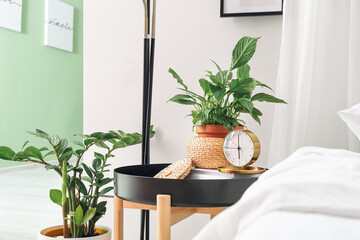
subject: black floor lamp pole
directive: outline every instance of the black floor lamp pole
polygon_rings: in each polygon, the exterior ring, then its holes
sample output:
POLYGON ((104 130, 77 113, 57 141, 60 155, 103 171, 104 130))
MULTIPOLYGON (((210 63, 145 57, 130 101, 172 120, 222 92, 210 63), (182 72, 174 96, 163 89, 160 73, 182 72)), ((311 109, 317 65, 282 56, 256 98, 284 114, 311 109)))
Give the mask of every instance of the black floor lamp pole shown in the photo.
MULTIPOLYGON (((143 0, 145 16, 144 48, 143 87, 143 109, 142 132, 142 164, 150 164, 150 137, 151 115, 152 96, 153 76, 154 61, 155 45, 155 30, 156 8, 156 0, 152 0, 153 3, 152 8, 152 20, 150 25, 150 4, 151 0, 143 0), (150 28, 151 26, 151 35, 150 32, 150 28)), ((144 235, 146 240, 149 240, 150 228, 149 214, 149 210, 141 210, 141 223, 140 240, 144 240, 144 235)))

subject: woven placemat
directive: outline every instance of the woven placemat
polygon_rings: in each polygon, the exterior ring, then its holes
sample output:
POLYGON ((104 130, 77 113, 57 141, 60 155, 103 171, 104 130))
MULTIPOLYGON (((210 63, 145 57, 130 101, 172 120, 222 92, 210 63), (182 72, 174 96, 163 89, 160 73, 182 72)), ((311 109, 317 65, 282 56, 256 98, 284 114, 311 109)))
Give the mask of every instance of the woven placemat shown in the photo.
POLYGON ((192 168, 192 164, 191 159, 187 158, 188 159, 185 159, 175 162, 169 166, 160 171, 159 173, 154 176, 154 178, 158 178, 175 179, 184 179, 190 172, 192 168))
POLYGON ((230 164, 226 159, 223 152, 223 146, 224 138, 202 137, 194 137, 187 143, 187 158, 191 159, 194 166, 199 168, 214 169, 225 166, 230 165, 230 164))

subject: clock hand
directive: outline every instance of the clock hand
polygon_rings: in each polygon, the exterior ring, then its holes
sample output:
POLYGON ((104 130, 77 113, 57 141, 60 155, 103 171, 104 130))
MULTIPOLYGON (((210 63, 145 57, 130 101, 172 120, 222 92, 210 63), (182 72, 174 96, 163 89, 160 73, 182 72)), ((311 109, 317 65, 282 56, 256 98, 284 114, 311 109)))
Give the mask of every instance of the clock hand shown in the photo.
POLYGON ((237 147, 238 151, 238 158, 240 161, 241 156, 240 149, 241 149, 240 144, 240 135, 238 135, 238 149, 237 147))
POLYGON ((239 149, 240 145, 240 135, 238 133, 238 144, 237 146, 239 149))

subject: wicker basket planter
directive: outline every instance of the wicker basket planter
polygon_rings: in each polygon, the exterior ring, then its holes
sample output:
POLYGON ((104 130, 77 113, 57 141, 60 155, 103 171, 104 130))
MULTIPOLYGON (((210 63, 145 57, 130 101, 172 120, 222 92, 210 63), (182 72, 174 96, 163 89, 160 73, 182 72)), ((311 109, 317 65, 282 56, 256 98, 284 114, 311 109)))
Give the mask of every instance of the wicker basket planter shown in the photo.
MULTIPOLYGON (((200 137, 192 137, 187 144, 187 158, 191 159, 195 167, 200 168, 212 169, 216 169, 220 167, 230 165, 230 164, 226 159, 223 153, 223 144, 225 136, 230 132, 223 126, 211 125, 200 125, 202 126, 197 126, 196 131, 200 136, 200 137), (206 137, 201 137, 202 136, 208 136, 206 137)), ((234 129, 244 129, 244 127, 234 127, 234 129)))

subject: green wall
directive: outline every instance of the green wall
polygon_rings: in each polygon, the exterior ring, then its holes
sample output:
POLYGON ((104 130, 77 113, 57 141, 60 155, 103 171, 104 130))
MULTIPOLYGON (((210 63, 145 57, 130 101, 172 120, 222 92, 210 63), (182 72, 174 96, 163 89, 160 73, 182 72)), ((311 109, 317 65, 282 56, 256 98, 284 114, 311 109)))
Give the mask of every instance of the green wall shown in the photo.
MULTIPOLYGON (((82 133, 83 127, 83 0, 62 0, 75 7, 74 32, 74 52, 72 53, 49 47, 44 46, 44 28, 45 0, 23 0, 22 30, 21 34, 0 27, 0 132, 0 146, 9 146, 18 150, 27 139, 37 147, 44 141, 26 133, 26 131, 32 131, 38 128, 52 134, 57 134, 62 137, 73 138, 73 133, 82 133)), ((11 166, 18 164, 8 161, 0 161, 0 167, 11 166)))

